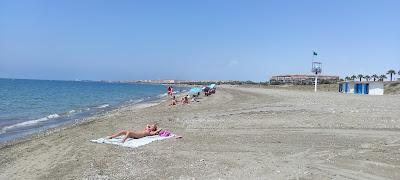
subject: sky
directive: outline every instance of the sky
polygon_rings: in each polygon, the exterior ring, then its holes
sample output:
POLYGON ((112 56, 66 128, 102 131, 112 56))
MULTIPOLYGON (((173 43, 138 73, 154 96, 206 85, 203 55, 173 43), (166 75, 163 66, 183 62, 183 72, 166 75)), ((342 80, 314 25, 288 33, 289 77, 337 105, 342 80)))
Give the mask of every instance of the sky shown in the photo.
POLYGON ((7 78, 74 80, 132 80, 147 79, 240 80, 267 81, 272 75, 285 74, 309 74, 313 60, 322 62, 323 74, 345 76, 356 74, 383 74, 390 69, 400 71, 400 0, 336 0, 332 1, 310 0, 242 0, 168 0, 121 0, 117 1, 95 0, 25 0, 0 0, 0 77, 7 78), (318 56, 313 57, 313 51, 317 52, 318 56))

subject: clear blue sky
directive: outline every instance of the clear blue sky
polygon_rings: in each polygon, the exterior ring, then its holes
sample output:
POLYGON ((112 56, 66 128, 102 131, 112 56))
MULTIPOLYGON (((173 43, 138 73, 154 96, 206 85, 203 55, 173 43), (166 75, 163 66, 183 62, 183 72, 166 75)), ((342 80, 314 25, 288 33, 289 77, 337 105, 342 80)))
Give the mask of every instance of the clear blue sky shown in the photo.
POLYGON ((384 73, 391 68, 400 70, 400 0, 336 0, 332 1, 312 0, 287 0, 263 1, 212 0, 206 1, 188 0, 172 1, 137 0, 129 1, 75 0, 22 1, 16 0, 0 0, 0 77, 44 79, 80 79, 103 80, 152 79, 229 79, 263 81, 275 74, 298 73, 309 73, 313 49, 319 53, 318 58, 323 64, 323 74, 341 75, 384 73))

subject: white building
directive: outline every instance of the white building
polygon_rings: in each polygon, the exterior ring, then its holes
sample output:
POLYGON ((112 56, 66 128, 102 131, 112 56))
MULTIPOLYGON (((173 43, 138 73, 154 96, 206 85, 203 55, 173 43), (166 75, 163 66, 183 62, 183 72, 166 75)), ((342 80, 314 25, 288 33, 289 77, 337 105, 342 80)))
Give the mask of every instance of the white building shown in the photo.
POLYGON ((384 93, 384 83, 381 81, 366 81, 360 82, 350 81, 348 82, 343 82, 339 83, 339 92, 344 93, 360 94, 379 95, 383 95, 384 93))

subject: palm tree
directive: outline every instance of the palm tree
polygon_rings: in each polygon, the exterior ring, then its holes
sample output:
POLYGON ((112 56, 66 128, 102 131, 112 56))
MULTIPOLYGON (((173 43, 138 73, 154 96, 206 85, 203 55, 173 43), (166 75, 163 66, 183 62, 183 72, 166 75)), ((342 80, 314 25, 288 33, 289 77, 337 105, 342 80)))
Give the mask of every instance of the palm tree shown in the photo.
POLYGON ((385 74, 390 75, 390 81, 392 81, 393 74, 394 75, 396 75, 396 71, 394 70, 390 70, 385 74))
MULTIPOLYGON (((400 75, 400 69, 397 74, 400 75)), ((400 78, 397 78, 397 80, 400 80, 400 78)))
POLYGON ((358 77, 361 82, 363 80, 361 79, 365 77, 361 74, 359 74, 358 76, 357 74, 357 79, 358 77))
MULTIPOLYGON (((397 74, 400 75, 400 69, 397 74)), ((397 79, 400 80, 400 78, 397 79)))
POLYGON ((379 78, 380 81, 385 81, 383 80, 387 79, 386 75, 380 75, 379 78))
POLYGON ((352 75, 350 78, 352 79, 350 80, 353 80, 357 78, 357 76, 356 75, 352 75))
POLYGON ((376 81, 377 78, 378 80, 379 76, 377 74, 373 74, 375 75, 372 75, 373 80, 376 81))
POLYGON ((371 76, 367 75, 363 77, 368 81, 371 79, 371 76))
POLYGON ((351 80, 351 77, 347 76, 345 78, 346 81, 351 80))

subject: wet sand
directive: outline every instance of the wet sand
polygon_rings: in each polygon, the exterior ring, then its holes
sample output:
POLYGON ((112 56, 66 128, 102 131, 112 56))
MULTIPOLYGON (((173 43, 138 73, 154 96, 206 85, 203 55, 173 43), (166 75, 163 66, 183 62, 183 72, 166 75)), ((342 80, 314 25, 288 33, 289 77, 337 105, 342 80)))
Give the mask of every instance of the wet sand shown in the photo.
POLYGON ((400 96, 381 96, 347 95, 330 92, 320 92, 316 94, 312 92, 275 89, 251 88, 234 88, 225 86, 219 88, 216 94, 210 97, 202 97, 199 102, 184 106, 169 107, 167 101, 151 106, 146 105, 126 107, 101 116, 92 121, 68 128, 63 129, 0 148, 0 179, 194 179, 361 179, 400 179, 400 96), (161 127, 171 130, 185 138, 179 139, 170 139, 156 142, 134 149, 110 145, 92 143, 88 140, 104 137, 121 129, 142 129, 146 122, 158 121, 161 127))

